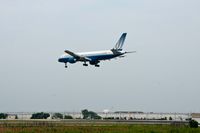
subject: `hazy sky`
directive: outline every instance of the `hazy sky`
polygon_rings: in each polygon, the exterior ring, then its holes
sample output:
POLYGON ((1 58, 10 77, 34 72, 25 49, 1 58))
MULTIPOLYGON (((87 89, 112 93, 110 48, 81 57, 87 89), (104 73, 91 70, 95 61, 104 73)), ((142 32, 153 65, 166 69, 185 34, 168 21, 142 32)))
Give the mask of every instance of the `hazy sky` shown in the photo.
POLYGON ((90 110, 101 111, 104 109, 109 109, 115 111, 119 110, 142 111, 167 112, 200 112, 200 108, 199 104, 200 98, 200 16, 200 0, 72 0, 0 0, 0 108, 0 112, 8 111, 12 112, 17 111, 79 111, 86 108, 90 110), (97 50, 104 50, 113 48, 118 39, 123 32, 127 32, 127 38, 123 49, 129 51, 136 50, 137 53, 127 55, 126 58, 121 58, 116 60, 101 62, 101 68, 96 68, 93 66, 83 67, 82 63, 70 64, 68 69, 65 69, 63 64, 57 62, 58 57, 63 54, 65 49, 71 50, 75 52, 81 52, 97 50))

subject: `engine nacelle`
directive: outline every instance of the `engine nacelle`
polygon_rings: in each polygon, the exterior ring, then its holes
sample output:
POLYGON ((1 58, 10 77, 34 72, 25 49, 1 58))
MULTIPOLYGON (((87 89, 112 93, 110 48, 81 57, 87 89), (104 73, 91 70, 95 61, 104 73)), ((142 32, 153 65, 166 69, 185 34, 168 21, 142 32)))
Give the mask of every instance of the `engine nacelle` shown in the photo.
POLYGON ((90 61, 90 62, 91 65, 95 65, 99 63, 101 61, 90 61))

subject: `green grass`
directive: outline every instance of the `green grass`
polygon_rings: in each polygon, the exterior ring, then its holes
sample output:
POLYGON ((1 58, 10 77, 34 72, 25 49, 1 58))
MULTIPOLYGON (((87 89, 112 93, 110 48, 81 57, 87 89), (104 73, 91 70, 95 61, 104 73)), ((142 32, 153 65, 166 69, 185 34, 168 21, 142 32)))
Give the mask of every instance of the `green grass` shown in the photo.
POLYGON ((190 128, 187 126, 182 126, 162 125, 126 125, 122 124, 124 125, 69 125, 54 127, 45 126, 31 127, 0 127, 0 133, 200 133, 200 128, 195 128, 197 129, 190 128))

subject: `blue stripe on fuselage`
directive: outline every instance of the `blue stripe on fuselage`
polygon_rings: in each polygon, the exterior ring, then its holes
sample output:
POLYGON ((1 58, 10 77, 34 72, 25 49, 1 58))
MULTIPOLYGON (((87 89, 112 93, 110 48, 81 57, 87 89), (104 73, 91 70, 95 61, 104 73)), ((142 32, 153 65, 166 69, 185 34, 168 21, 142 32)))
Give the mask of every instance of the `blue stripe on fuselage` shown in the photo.
POLYGON ((93 60, 104 60, 113 58, 119 55, 107 54, 100 54, 102 55, 97 55, 85 56, 93 60))
MULTIPOLYGON (((85 57, 89 58, 93 61, 102 60, 110 59, 121 55, 122 54, 114 54, 116 55, 112 54, 101 54, 97 55, 85 55, 85 57)), ((74 59, 74 57, 70 56, 66 56, 62 58, 59 58, 58 61, 61 62, 69 62, 70 59, 74 59)))

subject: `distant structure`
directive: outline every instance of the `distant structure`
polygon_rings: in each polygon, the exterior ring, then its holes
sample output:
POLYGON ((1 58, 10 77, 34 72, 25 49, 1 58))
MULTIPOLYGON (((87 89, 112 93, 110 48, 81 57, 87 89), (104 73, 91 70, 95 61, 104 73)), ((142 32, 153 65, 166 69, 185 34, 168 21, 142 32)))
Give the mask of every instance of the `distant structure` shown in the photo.
POLYGON ((103 118, 114 119, 133 120, 180 120, 180 121, 189 119, 190 117, 191 119, 191 115, 188 113, 158 113, 150 112, 134 111, 117 111, 115 112, 107 112, 109 113, 99 112, 98 115, 99 115, 103 118))
MULTIPOLYGON (((102 117, 102 119, 111 119, 128 120, 172 120, 183 121, 187 120, 191 118, 199 118, 200 120, 200 113, 163 113, 146 112, 138 111, 121 111, 111 112, 107 109, 106 109, 102 111, 104 112, 97 112, 98 115, 102 117)), ((16 119, 26 120, 30 119, 33 113, 36 113, 34 112, 7 112, 8 116, 7 120, 8 119, 16 119)), ((72 116, 73 119, 82 119, 83 117, 81 113, 82 112, 59 112, 60 113, 64 115, 72 116)), ((52 119, 53 114, 58 112, 49 112, 50 116, 48 119, 52 119)))
POLYGON ((195 120, 199 123, 200 123, 200 113, 191 113, 191 118, 195 120))
POLYGON ((192 118, 200 118, 200 113, 191 113, 192 118))
POLYGON ((104 108, 103 113, 109 113, 111 111, 109 109, 105 109, 104 108))

